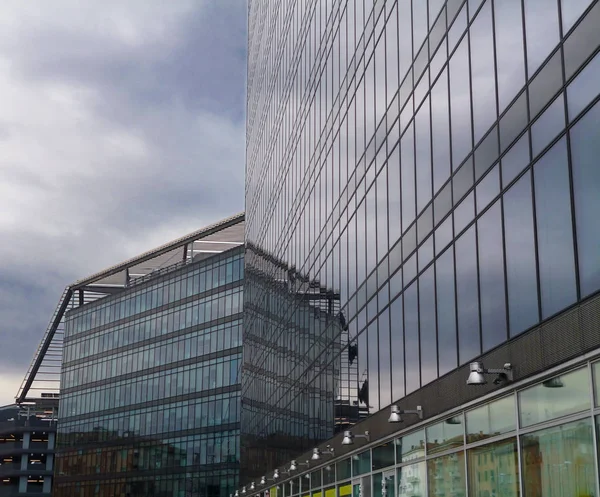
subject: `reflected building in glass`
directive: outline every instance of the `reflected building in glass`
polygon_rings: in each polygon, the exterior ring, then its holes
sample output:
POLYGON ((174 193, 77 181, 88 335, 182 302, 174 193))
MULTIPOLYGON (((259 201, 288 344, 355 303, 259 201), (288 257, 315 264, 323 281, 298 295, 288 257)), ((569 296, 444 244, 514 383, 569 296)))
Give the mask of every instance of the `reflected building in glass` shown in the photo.
MULTIPOLYGON (((392 401, 407 410, 422 405, 426 420, 474 402, 505 385, 466 386, 469 362, 477 359, 493 369, 512 363, 515 384, 600 348, 600 225, 596 219, 600 206, 599 130, 600 2, 591 0, 395 0, 329 0, 273 3, 265 0, 249 1, 246 214, 246 243, 278 263, 272 266, 255 257, 247 257, 246 299, 263 308, 245 316, 245 336, 254 334, 276 296, 286 293, 268 324, 268 336, 282 346, 261 356, 244 356, 245 367, 281 368, 290 354, 297 353, 293 340, 303 305, 311 305, 308 296, 290 284, 282 291, 280 265, 337 296, 335 311, 344 321, 306 321, 308 336, 322 336, 336 345, 329 349, 314 339, 305 361, 295 362, 293 375, 273 372, 270 388, 262 391, 264 411, 248 412, 243 425, 266 441, 276 432, 292 438, 276 462, 257 441, 250 476, 288 467, 290 459, 304 460, 304 450, 328 439, 341 455, 346 449, 334 435, 335 416, 318 421, 324 431, 300 428, 290 406, 299 405, 309 419, 317 409, 318 399, 300 394, 297 387, 320 392, 327 381, 320 368, 352 355, 357 372, 346 392, 335 381, 330 393, 348 403, 363 406, 371 416, 352 429, 357 433, 370 430, 370 445, 399 429, 386 422, 392 401)), ((426 464, 423 477, 439 483, 434 495, 449 495, 468 480, 464 453, 426 464), (435 464, 457 464, 457 474, 437 476, 435 464)), ((547 478, 524 467, 502 477, 507 489, 522 478, 547 478)), ((519 455, 534 445, 520 438, 519 455)), ((478 490, 485 493, 491 486, 483 480, 478 490)), ((421 421, 408 417, 403 427, 421 421)), ((370 491, 381 487, 369 478, 370 491)), ((499 447, 513 457, 516 449, 499 447)))
POLYGON ((229 495, 237 487, 240 464, 240 378, 244 271, 243 214, 204 229, 74 284, 66 298, 80 303, 66 313, 54 496, 161 496, 168 497, 195 496, 221 497, 229 495), (83 300, 86 292, 104 293, 102 297, 88 303, 83 300))

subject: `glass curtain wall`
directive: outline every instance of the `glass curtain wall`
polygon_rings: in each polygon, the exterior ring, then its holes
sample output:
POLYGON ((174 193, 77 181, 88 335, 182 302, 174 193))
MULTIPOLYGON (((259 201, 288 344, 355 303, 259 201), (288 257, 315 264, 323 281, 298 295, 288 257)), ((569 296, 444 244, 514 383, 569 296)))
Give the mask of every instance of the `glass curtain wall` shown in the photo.
POLYGON ((80 307, 67 315, 63 366, 55 496, 142 496, 181 497, 185 495, 228 496, 238 484, 240 444, 240 374, 244 267, 242 248, 236 248, 150 279, 114 295, 80 307))
POLYGON ((271 490, 271 494, 280 497, 343 497, 351 495, 366 495, 374 497, 460 496, 485 497, 563 497, 567 496, 590 497, 598 495, 598 464, 597 439, 600 426, 600 361, 563 372, 532 386, 511 392, 475 407, 457 412, 446 418, 404 433, 386 443, 355 453, 349 457, 283 482, 271 490))
MULTIPOLYGON (((348 378, 354 389, 334 392, 341 400, 374 412, 600 290, 600 227, 593 214, 599 211, 600 174, 597 167, 600 59, 600 5, 597 0, 392 0, 316 0, 274 3, 267 0, 249 1, 246 211, 246 238, 257 250, 339 296, 339 311, 345 324, 331 334, 348 329, 340 354, 351 350, 358 373, 348 378)), ((279 270, 258 258, 246 261, 253 274, 247 282, 255 303, 271 303, 281 290, 279 270)), ((288 286, 284 307, 269 321, 270 336, 286 338, 300 317, 294 287, 288 286)), ((247 421, 250 430, 265 434, 295 432, 294 418, 255 411, 247 421)), ((283 409, 303 400, 286 388, 282 376, 274 375, 265 403, 283 409)), ((302 373, 316 391, 323 385, 312 361, 305 362, 302 373)), ((258 312, 244 323, 247 330, 256 330, 264 313, 258 312)), ((317 362, 326 363, 326 349, 313 348, 317 362)), ((271 360, 265 355, 252 357, 252 368, 271 360)), ((314 323, 314 336, 325 331, 314 323)))

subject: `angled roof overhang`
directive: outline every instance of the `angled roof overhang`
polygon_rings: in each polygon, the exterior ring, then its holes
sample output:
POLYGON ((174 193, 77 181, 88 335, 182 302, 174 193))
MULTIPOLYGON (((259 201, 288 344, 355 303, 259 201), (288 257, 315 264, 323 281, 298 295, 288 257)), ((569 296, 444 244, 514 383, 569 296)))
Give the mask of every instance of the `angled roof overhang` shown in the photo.
POLYGON ((75 282, 65 288, 34 357, 22 383, 16 398, 17 403, 57 398, 59 394, 64 331, 64 315, 68 310, 120 292, 134 285, 202 258, 231 249, 244 244, 244 214, 240 213, 164 245, 75 282))

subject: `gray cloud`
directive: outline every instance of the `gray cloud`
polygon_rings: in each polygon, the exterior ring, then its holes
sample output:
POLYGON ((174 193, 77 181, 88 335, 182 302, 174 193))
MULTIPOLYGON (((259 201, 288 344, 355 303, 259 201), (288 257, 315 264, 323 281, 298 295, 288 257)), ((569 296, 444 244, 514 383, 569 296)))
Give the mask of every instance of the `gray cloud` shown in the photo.
POLYGON ((246 13, 244 3, 232 0, 219 2, 109 2, 83 7, 66 0, 43 7, 8 1, 0 14, 0 89, 7 104, 0 112, 0 234, 0 344, 0 403, 5 402, 8 379, 22 378, 64 286, 74 280, 243 209, 246 13))

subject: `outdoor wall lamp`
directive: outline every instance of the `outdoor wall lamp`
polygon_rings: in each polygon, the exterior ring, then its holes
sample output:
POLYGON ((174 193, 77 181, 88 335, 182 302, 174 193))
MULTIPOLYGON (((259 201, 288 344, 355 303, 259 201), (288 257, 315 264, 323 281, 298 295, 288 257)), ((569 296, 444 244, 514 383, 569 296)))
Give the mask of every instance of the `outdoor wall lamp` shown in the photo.
POLYGON ((255 482, 251 482, 250 486, 250 490, 255 490, 255 482))
POLYGON ((301 463, 297 463, 297 461, 296 460, 292 460, 291 463, 289 470, 290 471, 296 471, 298 468, 298 466, 309 466, 309 462, 307 459, 305 462, 301 463))
POLYGON ((314 448, 313 450, 313 454, 311 458, 313 460, 320 460, 323 455, 329 455, 333 457, 335 453, 334 449, 329 446, 327 446, 327 450, 323 451, 319 448, 314 448))
POLYGON ((423 420, 423 411, 421 406, 417 406, 416 410, 402 410, 396 405, 391 405, 391 412, 390 416, 388 420, 389 423, 400 423, 404 421, 402 417, 403 414, 418 414, 419 419, 423 420))
POLYGON ((470 365, 470 373, 467 381, 467 385, 485 385, 487 382, 484 375, 496 374, 498 375, 493 384, 500 384, 509 381, 513 381, 513 371, 512 366, 509 362, 504 364, 503 368, 493 369, 485 369, 482 362, 472 362, 470 365))
POLYGON ((342 441, 342 445, 353 445, 354 443, 354 438, 365 438, 369 443, 370 439, 370 435, 369 431, 365 431, 364 435, 354 435, 351 431, 347 430, 349 431, 344 431, 344 435, 342 441))
POLYGON ((241 492, 242 494, 246 494, 247 493, 245 485, 243 488, 242 486, 242 490, 241 492))

